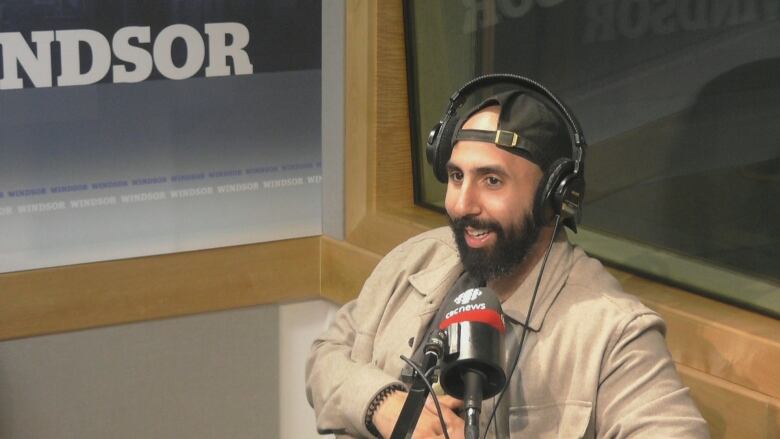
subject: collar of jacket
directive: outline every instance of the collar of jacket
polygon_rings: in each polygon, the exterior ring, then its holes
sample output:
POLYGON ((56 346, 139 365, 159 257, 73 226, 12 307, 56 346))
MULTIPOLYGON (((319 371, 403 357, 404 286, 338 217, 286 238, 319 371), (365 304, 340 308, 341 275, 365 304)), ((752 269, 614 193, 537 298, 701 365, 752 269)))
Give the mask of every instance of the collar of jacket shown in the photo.
MULTIPOLYGON (((529 324, 530 330, 539 331, 550 308, 565 284, 572 265, 572 248, 564 233, 560 233, 554 242, 542 277, 529 324)), ((457 251, 453 255, 447 258, 441 263, 411 275, 408 280, 412 286, 427 299, 420 313, 422 315, 430 313, 437 309, 447 292, 457 279, 463 270, 457 251)), ((528 309, 532 295, 542 264, 542 258, 510 297, 501 305, 505 315, 521 325, 525 322, 528 309)))
POLYGON ((433 312, 437 310, 447 293, 463 271, 457 251, 455 251, 452 255, 443 260, 442 263, 432 266, 409 276, 409 282, 417 291, 425 297, 425 302, 420 311, 419 315, 425 315, 433 312))
MULTIPOLYGON (((567 239, 565 233, 560 233, 554 242, 544 270, 535 302, 531 314, 529 328, 535 331, 539 331, 553 303, 566 283, 573 261, 573 248, 567 239)), ((542 265, 542 257, 520 285, 502 305, 503 313, 521 325, 525 323, 526 318, 532 296, 542 265)))

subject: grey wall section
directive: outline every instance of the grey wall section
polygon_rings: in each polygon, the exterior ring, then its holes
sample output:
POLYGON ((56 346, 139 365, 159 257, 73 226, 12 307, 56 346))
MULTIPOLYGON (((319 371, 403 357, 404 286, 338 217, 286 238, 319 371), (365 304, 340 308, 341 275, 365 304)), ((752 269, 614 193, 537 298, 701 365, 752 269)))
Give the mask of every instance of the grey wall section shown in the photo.
POLYGON ((102 439, 109 438, 279 438, 278 306, 267 306, 40 337, 0 343, 0 439, 56 438, 102 439))
POLYGON ((323 220, 322 229, 323 233, 337 239, 344 239, 344 143, 345 121, 344 117, 345 73, 345 2, 341 0, 330 0, 323 3, 322 50, 322 163, 323 184, 322 211, 323 220))

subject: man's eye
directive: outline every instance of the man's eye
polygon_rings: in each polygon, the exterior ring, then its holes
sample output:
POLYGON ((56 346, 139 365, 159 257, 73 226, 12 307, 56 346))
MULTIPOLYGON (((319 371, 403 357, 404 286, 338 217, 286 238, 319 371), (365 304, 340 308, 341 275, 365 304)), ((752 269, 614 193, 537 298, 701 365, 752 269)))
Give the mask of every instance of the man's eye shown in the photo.
POLYGON ((496 177, 494 177, 490 176, 492 177, 487 177, 487 183, 491 186, 495 186, 500 184, 501 182, 501 180, 496 177))
POLYGON ((463 175, 462 173, 457 171, 452 171, 454 172, 450 172, 449 177, 450 180, 455 181, 460 181, 463 179, 463 175))

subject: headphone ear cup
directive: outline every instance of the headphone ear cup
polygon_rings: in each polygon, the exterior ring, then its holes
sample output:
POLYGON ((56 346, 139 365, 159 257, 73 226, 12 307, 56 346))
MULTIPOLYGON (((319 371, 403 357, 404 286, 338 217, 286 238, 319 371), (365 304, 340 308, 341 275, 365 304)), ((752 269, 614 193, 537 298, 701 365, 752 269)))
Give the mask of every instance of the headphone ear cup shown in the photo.
POLYGON ((550 165, 548 177, 545 183, 542 200, 543 205, 550 206, 555 214, 561 214, 561 206, 556 199, 555 194, 558 187, 566 175, 571 174, 574 169, 574 163, 571 159, 565 158, 560 158, 550 165))
POLYGON ((426 146, 426 158, 429 165, 433 166, 436 162, 437 145, 439 133, 440 133, 443 122, 440 121, 432 128, 427 139, 426 146))
POLYGON ((432 140, 429 135, 429 144, 426 151, 429 163, 431 164, 434 174, 439 182, 446 183, 448 179, 446 165, 450 158, 452 153, 452 141, 455 130, 458 124, 458 118, 453 116, 446 118, 435 127, 431 134, 432 140))
POLYGON ((576 232, 576 226, 581 217, 581 206, 584 195, 585 182, 581 175, 575 172, 575 162, 567 158, 562 158, 553 163, 547 182, 545 183, 543 203, 550 206, 555 214, 560 214, 563 224, 576 232))
POLYGON ((577 224, 581 222, 582 204, 584 196, 585 182, 581 175, 573 172, 563 177, 554 193, 555 202, 561 209, 560 213, 562 218, 563 224, 571 229, 576 233, 577 231, 577 224))

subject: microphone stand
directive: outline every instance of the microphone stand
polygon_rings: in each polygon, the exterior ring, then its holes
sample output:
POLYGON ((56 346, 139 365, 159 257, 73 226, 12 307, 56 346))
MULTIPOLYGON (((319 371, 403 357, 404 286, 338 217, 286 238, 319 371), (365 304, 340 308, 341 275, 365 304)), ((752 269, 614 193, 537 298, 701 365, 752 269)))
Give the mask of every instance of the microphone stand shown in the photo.
POLYGON ((464 433, 465 439, 479 439, 479 419, 481 411, 483 396, 482 388, 486 378, 484 374, 475 370, 468 370, 463 375, 465 387, 464 397, 465 419, 464 433))
MULTIPOLYGON (((406 400, 390 437, 390 439, 411 439, 413 433, 429 393, 428 387, 426 385, 423 376, 414 371, 414 378, 406 400)), ((435 366, 438 360, 438 355, 432 351, 425 354, 425 361, 421 370, 426 371, 435 366)))

